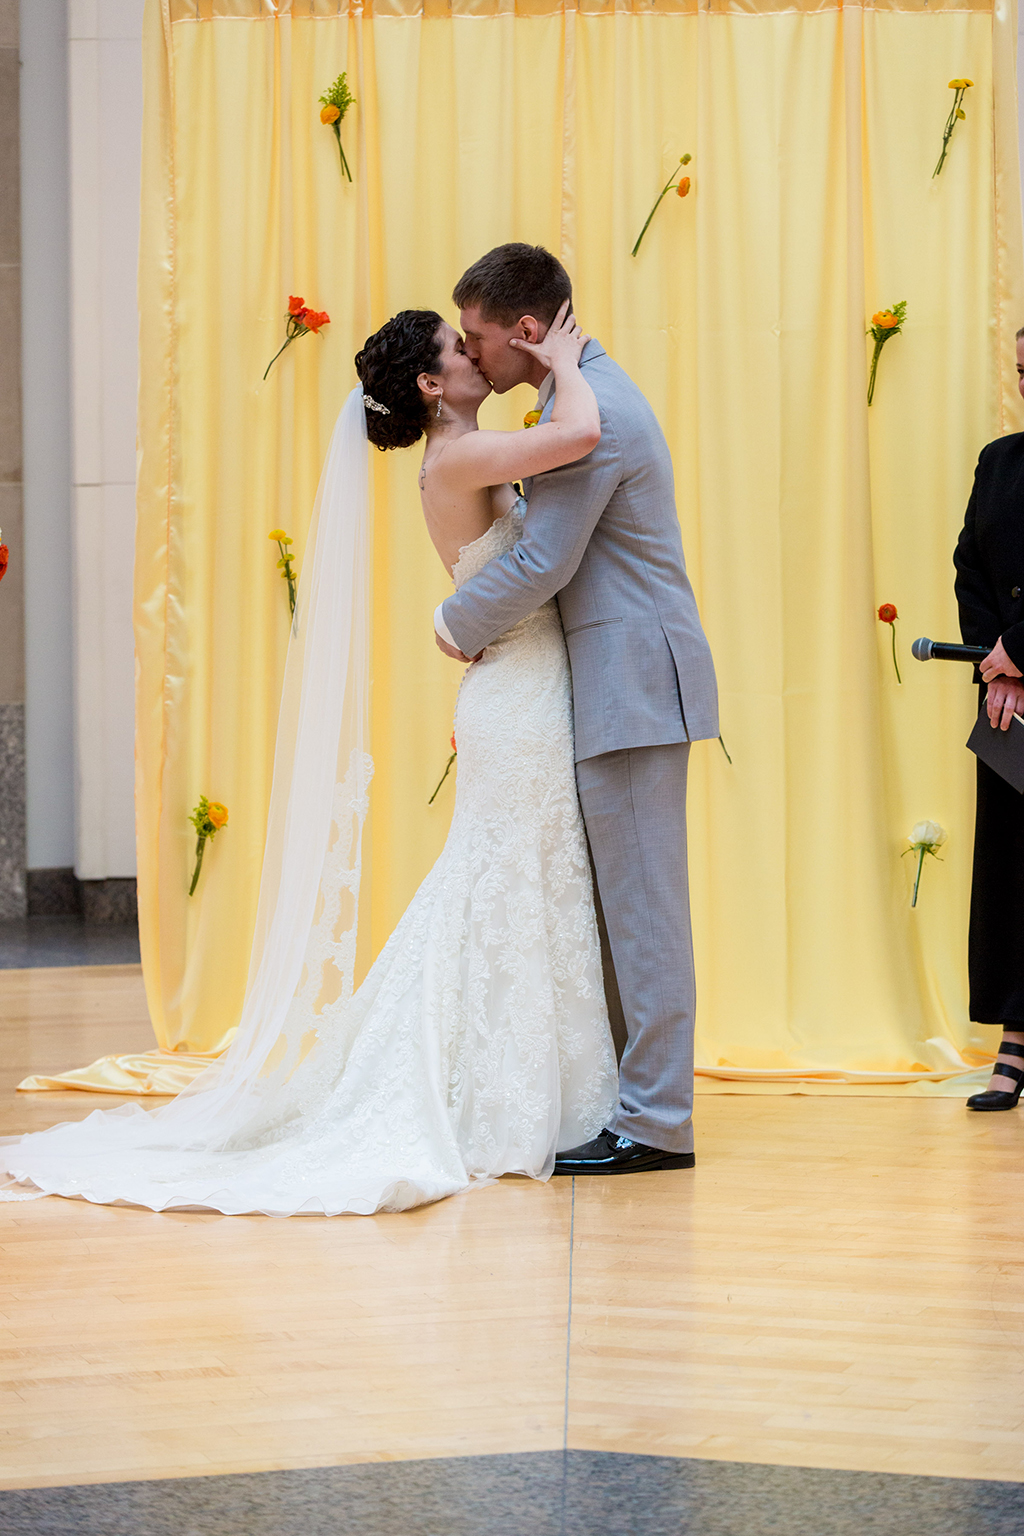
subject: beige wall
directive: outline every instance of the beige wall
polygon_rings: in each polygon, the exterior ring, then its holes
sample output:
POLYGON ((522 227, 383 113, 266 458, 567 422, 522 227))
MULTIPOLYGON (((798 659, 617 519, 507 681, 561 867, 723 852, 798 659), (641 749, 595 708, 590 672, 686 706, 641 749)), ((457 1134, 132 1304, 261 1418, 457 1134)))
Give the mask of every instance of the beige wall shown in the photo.
POLYGON ((74 769, 70 423, 69 204, 68 50, 67 0, 22 0, 20 8, 23 496, 25 536, 25 717, 27 869, 68 869, 74 864, 74 769))
POLYGON ((0 704, 24 702, 24 667, 23 554, 21 491, 22 468, 20 359, 19 80, 18 31, 18 0, 0 0, 0 527, 11 552, 10 568, 0 588, 0 704))
POLYGON ((138 379, 136 292, 141 170, 142 94, 141 38, 144 0, 70 0, 68 14, 72 383, 72 496, 76 745, 76 874, 85 881, 135 876, 134 822, 123 812, 134 796, 134 645, 132 625, 132 582, 135 516, 136 410, 138 379))
POLYGON ((19 160, 19 91, 18 0, 0 0, 0 528, 10 551, 10 566, 0 588, 0 919, 23 916, 25 909, 24 613, 22 495, 19 160))

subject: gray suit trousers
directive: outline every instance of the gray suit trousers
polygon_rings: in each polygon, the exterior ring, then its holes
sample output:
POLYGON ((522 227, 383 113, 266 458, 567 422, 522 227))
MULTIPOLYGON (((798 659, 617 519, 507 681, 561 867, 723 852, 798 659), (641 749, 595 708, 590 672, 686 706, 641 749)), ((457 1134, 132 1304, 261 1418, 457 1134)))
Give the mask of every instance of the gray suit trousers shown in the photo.
POLYGON ((577 780, 614 972, 605 982, 615 1031, 616 981, 626 1035, 620 1061, 619 1108, 607 1127, 635 1141, 673 1153, 693 1151, 692 1108, 695 992, 687 869, 686 796, 689 742, 619 750, 584 759, 576 764, 577 780))

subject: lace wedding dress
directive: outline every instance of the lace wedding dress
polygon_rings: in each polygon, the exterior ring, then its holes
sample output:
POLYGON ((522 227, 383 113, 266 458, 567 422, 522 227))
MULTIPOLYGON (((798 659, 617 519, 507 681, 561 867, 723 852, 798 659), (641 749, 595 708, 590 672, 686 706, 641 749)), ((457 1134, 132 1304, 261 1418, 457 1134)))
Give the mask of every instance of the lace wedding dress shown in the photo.
MULTIPOLYGON (((311 1002, 346 879, 324 880, 300 987, 290 1007, 299 1046, 284 1073, 273 1049, 229 1097, 216 1093, 149 1112, 131 1104, 0 1146, 8 1199, 53 1194, 160 1209, 203 1208, 228 1213, 370 1213, 427 1203, 510 1172, 547 1178, 557 1150, 586 1142, 604 1126, 617 1099, 616 1068, 606 1013, 587 848, 575 787, 569 666, 556 603, 552 600, 500 637, 466 673, 457 704, 458 775, 454 814, 447 843, 358 991, 314 1010, 311 1002)), ((483 537, 464 548, 454 574, 457 585, 514 544, 522 528, 523 503, 519 500, 483 537)))

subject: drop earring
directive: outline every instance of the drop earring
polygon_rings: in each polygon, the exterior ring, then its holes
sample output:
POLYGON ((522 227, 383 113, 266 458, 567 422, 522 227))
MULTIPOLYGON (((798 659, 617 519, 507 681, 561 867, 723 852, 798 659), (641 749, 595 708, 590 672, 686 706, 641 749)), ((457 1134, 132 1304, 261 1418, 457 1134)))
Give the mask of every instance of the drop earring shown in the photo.
POLYGON ((440 420, 442 416, 442 411, 443 389, 439 395, 436 415, 436 419, 440 420))

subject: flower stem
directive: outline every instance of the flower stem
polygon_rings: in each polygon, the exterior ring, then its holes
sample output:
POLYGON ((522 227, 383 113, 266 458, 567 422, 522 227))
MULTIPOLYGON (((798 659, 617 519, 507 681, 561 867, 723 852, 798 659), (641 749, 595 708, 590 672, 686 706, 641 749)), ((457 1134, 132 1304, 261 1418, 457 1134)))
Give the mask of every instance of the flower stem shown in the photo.
POLYGON ((205 843, 207 839, 204 835, 200 835, 197 839, 195 867, 189 891, 190 898, 194 893, 199 879, 202 866, 205 843))
POLYGON ((290 611, 290 616, 294 618, 296 602, 296 585, 294 575, 291 566, 291 557, 288 553, 284 544, 279 539, 277 542, 283 562, 283 574, 287 582, 290 611))
POLYGON ((433 793, 427 803, 432 805, 437 796, 450 771, 451 766, 456 759, 457 753, 453 751, 449 758, 445 769, 433 793))
POLYGON ((933 174, 933 180, 941 171, 948 153, 948 149, 957 119, 957 113, 965 93, 964 88, 957 88, 954 98, 954 102, 944 129, 941 153, 933 174))
POLYGON ((265 381, 272 367, 277 360, 292 342, 296 339, 296 335, 302 333, 299 332, 288 336, 287 340, 271 360, 267 367, 263 376, 263 380, 265 381))
POLYGON ((340 156, 342 169, 348 180, 352 183, 352 177, 341 141, 340 130, 340 119, 332 125, 336 135, 340 156))
POLYGON ((918 894, 918 891, 926 848, 922 843, 918 848, 918 862, 913 891, 911 905, 912 908, 916 907, 918 894))
POLYGON ((661 202, 672 186, 672 178, 677 174, 678 166, 674 169, 651 210, 630 255, 636 257, 643 238, 661 202))
POLYGON ((896 672, 897 680, 900 685, 902 681, 898 664, 896 648, 896 642, 895 621, 891 624, 892 638, 892 650, 894 666, 896 672))
POLYGON ((727 760, 731 766, 732 764, 732 759, 724 742, 724 739, 720 733, 718 739, 727 760))
POLYGON ((870 373, 868 390, 867 395, 867 403, 869 407, 872 404, 876 380, 877 366, 882 347, 885 344, 880 340, 876 338, 870 373))

